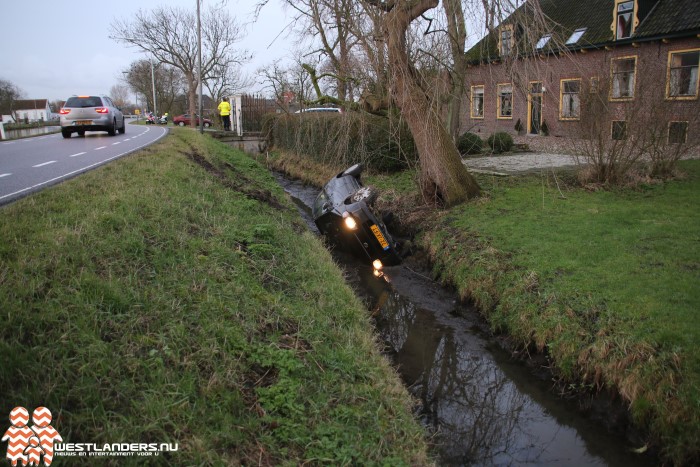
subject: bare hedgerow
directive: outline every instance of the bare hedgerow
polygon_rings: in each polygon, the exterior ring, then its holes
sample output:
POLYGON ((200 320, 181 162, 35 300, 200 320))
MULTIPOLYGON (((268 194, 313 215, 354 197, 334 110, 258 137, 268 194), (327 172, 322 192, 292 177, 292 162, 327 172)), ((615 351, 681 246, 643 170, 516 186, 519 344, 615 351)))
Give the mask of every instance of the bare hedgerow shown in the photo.
POLYGON ((700 138, 696 135, 700 124, 700 115, 689 108, 688 103, 667 98, 665 86, 646 78, 636 70, 643 70, 645 65, 640 59, 634 72, 622 72, 609 79, 602 78, 594 83, 583 83, 580 96, 580 107, 581 119, 574 142, 577 164, 581 167, 580 176, 583 182, 610 185, 633 183, 640 179, 673 177, 679 160, 696 152, 700 146, 700 138))

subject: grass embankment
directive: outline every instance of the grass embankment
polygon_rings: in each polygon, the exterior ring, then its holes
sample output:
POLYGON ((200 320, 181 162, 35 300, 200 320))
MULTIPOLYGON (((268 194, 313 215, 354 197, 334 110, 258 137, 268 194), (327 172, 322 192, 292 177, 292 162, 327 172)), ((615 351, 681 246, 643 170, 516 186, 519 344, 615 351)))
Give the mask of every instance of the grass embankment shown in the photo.
MULTIPOLYGON (((697 462, 700 449, 700 319, 700 206, 700 160, 680 163, 687 179, 618 191, 589 191, 565 184, 561 177, 537 174, 504 178, 476 175, 485 193, 481 199, 435 214, 422 207, 414 181, 415 173, 406 172, 390 176, 364 178, 381 189, 384 205, 400 212, 403 221, 422 230, 417 242, 430 254, 436 276, 455 286, 463 298, 475 301, 494 329, 511 335, 516 345, 546 351, 555 364, 555 369, 574 391, 608 388, 620 394, 630 406, 635 423, 651 432, 650 443, 662 447, 662 455, 680 465, 697 462)), ((294 156, 280 155, 275 163, 292 169, 296 164, 294 156)))
POLYGON ((435 228, 423 236, 422 245, 429 250, 438 275, 456 286, 463 297, 473 299, 495 328, 512 335, 520 346, 534 345, 541 351, 546 349, 564 379, 595 388, 610 387, 629 402, 634 419, 641 426, 649 428, 655 443, 661 444, 664 455, 681 465, 697 458, 700 451, 700 319, 700 248, 700 161, 686 161, 682 166, 689 178, 630 190, 590 192, 575 187, 561 191, 550 174, 507 178, 481 177, 480 182, 485 191, 483 199, 448 210, 435 228))
MULTIPOLYGON (((0 412, 7 414, 15 406, 50 408, 65 443, 180 443, 178 452, 150 459, 150 463, 174 465, 301 464, 427 464, 422 430, 411 414, 410 399, 394 372, 377 350, 367 313, 347 285, 322 243, 303 227, 296 212, 264 167, 238 152, 189 130, 174 130, 173 134, 155 146, 3 208, 0 220, 0 412)), ((111 462, 143 464, 145 459, 114 457, 111 462)))

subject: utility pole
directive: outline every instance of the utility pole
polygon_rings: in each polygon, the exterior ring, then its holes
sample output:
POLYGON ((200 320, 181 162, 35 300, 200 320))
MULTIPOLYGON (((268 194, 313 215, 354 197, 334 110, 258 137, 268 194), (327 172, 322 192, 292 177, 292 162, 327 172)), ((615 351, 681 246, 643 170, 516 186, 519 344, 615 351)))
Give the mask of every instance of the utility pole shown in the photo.
POLYGON ((198 46, 198 113, 200 128, 200 134, 203 134, 204 123, 203 118, 202 111, 202 48, 201 25, 200 6, 201 0, 197 0, 197 24, 198 46))
POLYGON ((154 113, 156 117, 157 119, 158 117, 156 99, 156 90, 155 85, 154 70, 154 66, 152 61, 149 57, 149 62, 151 66, 152 78, 152 87, 153 95, 154 113))

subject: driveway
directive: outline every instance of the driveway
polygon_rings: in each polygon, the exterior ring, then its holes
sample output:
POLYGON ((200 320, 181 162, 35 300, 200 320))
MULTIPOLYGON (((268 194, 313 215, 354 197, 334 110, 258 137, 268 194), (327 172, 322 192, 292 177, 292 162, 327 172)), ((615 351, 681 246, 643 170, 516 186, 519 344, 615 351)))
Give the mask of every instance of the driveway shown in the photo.
POLYGON ((527 153, 517 153, 510 155, 504 155, 484 157, 471 157, 462 160, 466 167, 475 172, 483 172, 501 174, 506 175, 551 168, 573 167, 577 165, 574 157, 569 155, 529 152, 527 153))

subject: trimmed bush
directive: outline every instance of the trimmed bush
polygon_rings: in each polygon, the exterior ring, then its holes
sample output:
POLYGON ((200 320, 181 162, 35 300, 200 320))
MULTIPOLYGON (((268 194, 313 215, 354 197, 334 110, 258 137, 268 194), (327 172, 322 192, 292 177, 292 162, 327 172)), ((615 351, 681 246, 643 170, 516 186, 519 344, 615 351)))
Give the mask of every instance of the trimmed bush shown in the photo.
POLYGON ((457 142, 457 147, 461 155, 462 154, 477 154, 482 152, 483 146, 483 142, 479 136, 473 133, 469 132, 464 132, 459 138, 457 142))
POLYGON ((306 156, 317 162, 345 166, 349 166, 359 162, 370 168, 384 172, 393 172, 405 169, 418 160, 416 148, 407 125, 403 122, 361 112, 348 112, 341 114, 312 113, 296 114, 270 114, 263 119, 263 134, 269 147, 291 151, 297 154, 306 156))
POLYGON ((492 135, 488 138, 487 143, 494 153, 499 153, 506 152, 511 150, 514 144, 513 138, 510 134, 503 132, 497 132, 492 135))

